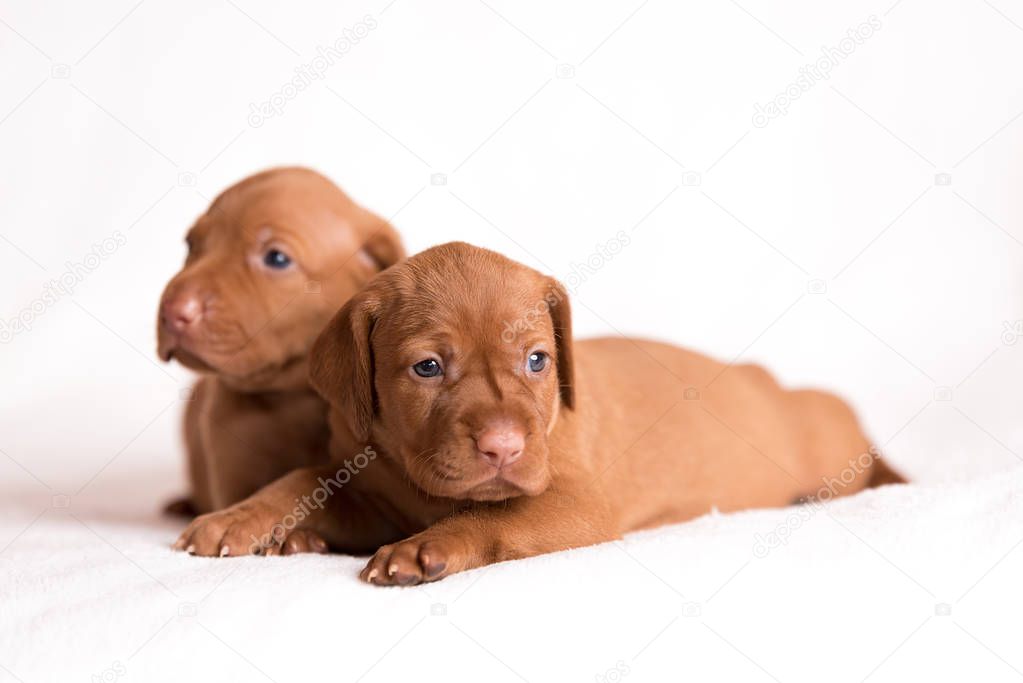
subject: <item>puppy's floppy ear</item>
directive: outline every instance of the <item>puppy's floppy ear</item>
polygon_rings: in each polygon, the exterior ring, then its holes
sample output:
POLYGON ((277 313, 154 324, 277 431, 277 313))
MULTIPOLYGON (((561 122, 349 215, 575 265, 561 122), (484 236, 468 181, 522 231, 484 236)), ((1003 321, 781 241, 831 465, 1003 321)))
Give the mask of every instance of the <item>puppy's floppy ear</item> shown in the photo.
POLYGON ((363 232, 365 236, 362 246, 362 250, 374 264, 377 270, 381 271, 397 263, 405 258, 406 254, 399 235, 395 229, 387 221, 371 214, 363 232))
POLYGON ((557 371, 561 400, 566 407, 572 409, 575 405, 573 346, 571 320, 571 312, 568 292, 562 284, 553 278, 548 278, 548 287, 547 302, 555 336, 557 360, 557 371))
POLYGON ((309 375, 312 386, 327 402, 344 413, 354 438, 360 442, 368 441, 375 412, 374 367, 370 337, 380 303, 373 292, 364 291, 348 301, 337 313, 315 341, 309 355, 309 375))

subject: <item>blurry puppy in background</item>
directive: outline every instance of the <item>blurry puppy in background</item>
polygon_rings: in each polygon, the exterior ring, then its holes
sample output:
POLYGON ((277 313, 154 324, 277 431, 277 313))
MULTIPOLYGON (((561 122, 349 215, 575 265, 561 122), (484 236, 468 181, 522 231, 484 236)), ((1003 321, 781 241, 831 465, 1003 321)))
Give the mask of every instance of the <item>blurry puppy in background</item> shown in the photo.
MULTIPOLYGON (((315 338, 334 312, 376 274, 405 256, 399 236, 386 221, 357 205, 326 177, 305 168, 279 168, 252 175, 221 193, 187 233, 188 254, 183 268, 166 286, 158 311, 158 354, 163 361, 175 360, 201 374, 185 412, 184 431, 191 491, 187 498, 167 506, 169 511, 186 514, 207 513, 233 505, 294 468, 327 461, 328 431, 323 400, 308 386, 306 357, 315 338)), ((288 547, 268 551, 326 550, 324 542, 313 534, 295 534, 288 547)))

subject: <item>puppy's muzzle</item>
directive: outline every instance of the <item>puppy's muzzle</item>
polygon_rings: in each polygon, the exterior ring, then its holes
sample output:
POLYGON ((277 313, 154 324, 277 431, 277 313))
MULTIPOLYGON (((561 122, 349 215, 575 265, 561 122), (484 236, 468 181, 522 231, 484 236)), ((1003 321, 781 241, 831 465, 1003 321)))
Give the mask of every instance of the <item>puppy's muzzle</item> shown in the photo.
POLYGON ((159 308, 158 354, 162 360, 168 361, 179 351, 199 338, 205 318, 205 303, 196 290, 177 290, 165 293, 159 308))

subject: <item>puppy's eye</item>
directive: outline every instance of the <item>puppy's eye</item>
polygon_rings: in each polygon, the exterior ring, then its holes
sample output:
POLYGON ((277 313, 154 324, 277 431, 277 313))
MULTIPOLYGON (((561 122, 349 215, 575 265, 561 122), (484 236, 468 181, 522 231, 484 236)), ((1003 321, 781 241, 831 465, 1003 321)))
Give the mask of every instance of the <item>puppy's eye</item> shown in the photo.
POLYGON ((530 354, 527 360, 527 366, 530 371, 536 373, 541 372, 546 367, 548 360, 548 356, 546 353, 538 351, 530 354))
POLYGON ((292 261, 288 255, 277 249, 269 249, 263 257, 263 261, 266 266, 273 269, 284 269, 291 265, 292 261))
POLYGON ((442 374, 442 369, 439 362, 433 359, 428 359, 419 362, 412 366, 414 371, 419 377, 430 378, 438 376, 442 374))

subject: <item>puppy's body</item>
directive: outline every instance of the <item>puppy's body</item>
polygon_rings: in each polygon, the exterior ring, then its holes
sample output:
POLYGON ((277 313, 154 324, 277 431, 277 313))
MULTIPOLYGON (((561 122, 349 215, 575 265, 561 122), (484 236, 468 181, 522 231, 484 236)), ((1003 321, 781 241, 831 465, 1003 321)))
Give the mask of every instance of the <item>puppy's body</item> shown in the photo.
POLYGON ((328 462, 327 446, 329 437, 323 400, 308 387, 283 391, 236 391, 214 376, 204 376, 197 381, 183 422, 191 493, 190 502, 196 513, 218 510, 240 501, 293 469, 328 462))
MULTIPOLYGON (((820 488, 824 477, 837 473, 870 448, 849 408, 834 396, 814 391, 786 391, 765 370, 752 365, 727 366, 706 356, 660 343, 619 338, 581 341, 574 344, 577 409, 563 412, 550 438, 552 451, 589 453, 582 476, 599 487, 621 532, 689 519, 716 509, 730 511, 755 507, 784 506, 820 488)), ((867 479, 861 477, 846 493, 860 489, 867 479)))
POLYGON ((306 355, 316 335, 335 310, 376 273, 404 256, 399 239, 389 224, 354 203, 328 179, 306 168, 280 168, 253 175, 221 193, 188 233, 189 255, 183 268, 167 285, 161 302, 158 326, 159 354, 163 360, 174 359, 201 373, 185 412, 184 432, 191 492, 186 504, 175 505, 178 509, 205 513, 235 504, 294 468, 328 461, 326 405, 308 384, 306 355))
POLYGON ((690 519, 709 511, 785 505, 826 488, 827 477, 841 477, 832 495, 852 494, 867 485, 876 461, 862 461, 870 446, 849 409, 839 399, 816 391, 784 391, 765 371, 752 365, 728 366, 693 352, 654 342, 617 338, 572 342, 568 295, 557 282, 500 255, 456 242, 430 249, 383 273, 342 308, 320 336, 309 357, 312 383, 330 404, 332 466, 297 471, 250 500, 247 508, 213 532, 183 536, 178 546, 194 545, 201 555, 234 554, 243 539, 263 532, 286 512, 292 500, 322 486, 323 479, 369 445, 376 456, 332 494, 330 514, 312 515, 300 528, 314 528, 340 550, 375 553, 361 577, 376 584, 415 583, 490 563, 615 539, 628 531, 690 519))

